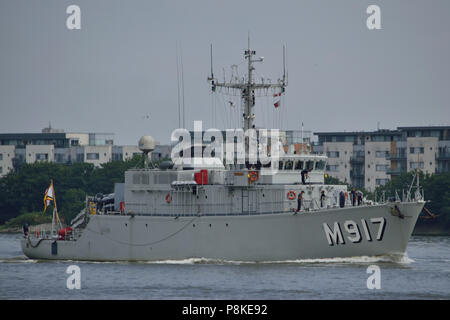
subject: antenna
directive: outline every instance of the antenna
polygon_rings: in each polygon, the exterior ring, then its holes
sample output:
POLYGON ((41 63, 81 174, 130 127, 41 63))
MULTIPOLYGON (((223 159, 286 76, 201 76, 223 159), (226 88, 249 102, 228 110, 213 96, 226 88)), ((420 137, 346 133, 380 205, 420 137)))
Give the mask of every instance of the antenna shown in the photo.
POLYGON ((285 81, 286 77, 286 71, 285 56, 285 47, 283 44, 283 82, 285 81))
MULTIPOLYGON (((266 81, 262 78, 260 83, 253 80, 253 73, 255 69, 253 64, 256 62, 263 62, 264 58, 262 57, 255 59, 256 51, 252 50, 250 46, 250 32, 248 32, 248 47, 244 52, 244 57, 247 61, 248 65, 248 72, 247 77, 240 80, 233 81, 233 79, 229 82, 220 82, 213 76, 212 63, 211 64, 211 75, 208 79, 211 83, 213 93, 217 87, 224 88, 228 91, 235 90, 239 92, 243 103, 244 103, 244 109, 241 114, 243 119, 243 127, 244 131, 255 127, 253 123, 255 118, 255 115, 253 111, 255 105, 257 93, 263 92, 268 96, 270 88, 272 90, 271 94, 275 91, 282 91, 276 94, 278 96, 285 92, 286 82, 286 66, 285 47, 283 47, 283 79, 280 79, 277 83, 273 84, 269 81, 266 81)), ((246 138, 246 150, 248 150, 248 142, 246 138)), ((211 47, 211 62, 212 60, 212 45, 211 47)))
POLYGON ((210 53, 211 69, 211 77, 209 78, 213 79, 214 78, 213 71, 213 51, 212 44, 210 44, 210 53))
POLYGON ((180 86, 179 67, 178 48, 178 43, 176 43, 176 49, 177 75, 177 81, 178 107, 178 128, 181 128, 181 115, 180 96, 180 86))
POLYGON ((184 87, 184 76, 183 59, 182 48, 180 49, 181 57, 181 72, 182 90, 182 118, 183 128, 185 128, 185 104, 184 87))
POLYGON ((287 44, 285 44, 285 62, 286 74, 286 78, 284 83, 286 87, 288 84, 288 70, 289 70, 287 66, 287 44))

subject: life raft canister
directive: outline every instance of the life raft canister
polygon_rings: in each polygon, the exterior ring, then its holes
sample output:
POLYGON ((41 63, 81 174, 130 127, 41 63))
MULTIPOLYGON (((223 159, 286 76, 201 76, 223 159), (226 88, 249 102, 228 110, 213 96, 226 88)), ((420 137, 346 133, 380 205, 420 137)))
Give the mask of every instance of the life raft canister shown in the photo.
POLYGON ((172 197, 170 193, 166 195, 165 200, 168 204, 169 203, 172 201, 172 197))
POLYGON ((67 228, 60 229, 58 232, 58 240, 65 240, 66 236, 71 233, 72 233, 72 228, 70 227, 65 227, 67 228))
POLYGON ((250 182, 254 182, 258 180, 259 177, 258 172, 254 171, 250 171, 248 175, 248 177, 250 180, 250 182))
POLYGON ((290 200, 294 200, 296 198, 296 194, 295 191, 291 190, 287 193, 287 198, 290 200))

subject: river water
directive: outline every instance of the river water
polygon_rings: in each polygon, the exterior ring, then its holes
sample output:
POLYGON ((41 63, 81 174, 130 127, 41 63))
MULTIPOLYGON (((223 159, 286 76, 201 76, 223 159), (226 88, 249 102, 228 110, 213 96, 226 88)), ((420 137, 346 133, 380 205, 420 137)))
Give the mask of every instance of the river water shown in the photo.
POLYGON ((22 254, 19 243, 22 234, 0 234, 0 299, 228 299, 392 299, 450 299, 450 237, 415 236, 411 238, 407 252, 407 256, 400 260, 394 260, 388 257, 374 258, 364 257, 344 259, 305 260, 271 263, 245 263, 225 261, 214 261, 202 259, 191 259, 180 261, 100 263, 73 261, 51 261, 29 260, 22 254), (69 265, 78 265, 81 273, 81 289, 68 289, 66 284, 69 276, 66 272, 69 265), (380 289, 367 289, 368 276, 367 268, 372 265, 377 265, 380 269, 380 289))

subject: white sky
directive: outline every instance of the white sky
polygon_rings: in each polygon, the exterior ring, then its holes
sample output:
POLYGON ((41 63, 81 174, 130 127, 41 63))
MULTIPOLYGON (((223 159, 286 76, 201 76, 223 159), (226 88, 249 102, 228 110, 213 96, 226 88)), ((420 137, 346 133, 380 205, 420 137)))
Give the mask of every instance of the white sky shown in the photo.
POLYGON ((247 32, 251 33, 252 48, 265 58, 264 64, 256 64, 258 74, 274 79, 281 75, 282 44, 287 44, 289 81, 283 104, 275 115, 272 98, 257 99, 256 124, 260 126, 273 126, 272 116, 280 117, 284 129, 299 129, 303 120, 307 131, 337 131, 376 130, 378 120, 382 129, 418 125, 450 125, 450 1, 405 1, 357 0, 335 1, 197 0, 181 1, 56 1, 0 0, 0 133, 19 132, 38 132, 49 123, 68 132, 114 132, 116 144, 136 144, 141 135, 150 134, 163 143, 169 142, 171 132, 178 124, 176 53, 177 42, 183 52, 186 116, 186 126, 192 130, 194 120, 204 120, 204 128, 228 126, 232 121, 227 96, 212 97, 206 79, 210 70, 209 45, 213 43, 215 74, 222 79, 223 67, 229 76, 230 65, 243 63, 242 54, 247 44, 247 32), (75 3, 81 7, 81 30, 69 31, 66 27, 66 7, 75 3), (366 26, 366 8, 371 4, 380 5, 382 30, 369 31, 366 26), (216 108, 214 120, 213 101, 216 108))

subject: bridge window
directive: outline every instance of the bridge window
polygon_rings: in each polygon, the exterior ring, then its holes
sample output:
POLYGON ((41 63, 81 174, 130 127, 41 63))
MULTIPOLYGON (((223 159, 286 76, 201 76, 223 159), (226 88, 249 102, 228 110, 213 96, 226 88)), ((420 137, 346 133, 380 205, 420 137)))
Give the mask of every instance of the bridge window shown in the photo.
POLYGON ((279 161, 279 170, 283 170, 283 161, 279 161))
POLYGON ((303 161, 299 160, 297 160, 295 166, 295 170, 303 170, 303 161))
POLYGON ((285 166, 285 170, 292 170, 293 168, 293 162, 292 160, 288 160, 287 162, 286 160, 285 166))
POLYGON ((310 161, 306 161, 306 169, 308 170, 312 170, 314 167, 314 161, 308 160, 310 161))

